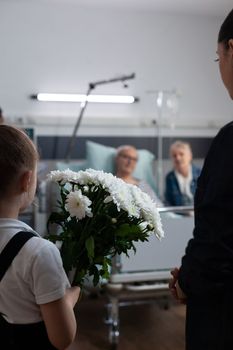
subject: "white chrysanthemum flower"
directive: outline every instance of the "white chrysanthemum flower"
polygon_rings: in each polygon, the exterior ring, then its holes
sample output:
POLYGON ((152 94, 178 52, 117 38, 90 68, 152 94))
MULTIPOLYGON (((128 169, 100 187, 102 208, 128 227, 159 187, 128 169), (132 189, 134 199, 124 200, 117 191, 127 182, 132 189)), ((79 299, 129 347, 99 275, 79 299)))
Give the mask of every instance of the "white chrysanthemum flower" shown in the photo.
POLYGON ((80 184, 81 185, 88 185, 86 186, 93 184, 93 180, 90 175, 87 171, 79 171, 77 174, 76 183, 80 184))
POLYGON ((56 171, 52 171, 47 175, 47 179, 51 181, 58 182, 59 182, 63 179, 63 175, 62 175, 61 171, 55 170, 56 171))
POLYGON ((53 171, 52 170, 48 176, 48 179, 52 181, 57 182, 62 184, 66 184, 68 182, 75 182, 77 178, 77 173, 70 170, 71 169, 67 169, 63 171, 61 171, 57 170, 53 171))
POLYGON ((67 196, 66 203, 66 208, 70 214, 71 217, 76 217, 78 221, 79 220, 80 220, 87 216, 92 218, 93 214, 90 207, 92 203, 90 199, 82 194, 81 190, 77 190, 79 191, 70 192, 67 196))
POLYGON ((119 181, 121 182, 116 181, 116 182, 112 184, 111 188, 109 190, 113 199, 113 201, 116 205, 118 210, 120 211, 121 209, 127 212, 128 212, 129 216, 139 217, 139 211, 134 202, 128 185, 124 182, 119 181))
POLYGON ((106 198, 105 203, 109 201, 107 200, 112 200, 115 204, 116 205, 118 210, 122 209, 128 212, 129 212, 130 215, 135 215, 136 211, 133 205, 130 190, 129 192, 128 184, 125 183, 122 179, 118 178, 110 173, 105 173, 102 171, 97 171, 92 169, 88 169, 87 171, 92 177, 96 185, 101 185, 110 195, 111 196, 106 198))
POLYGON ((148 227, 151 227, 151 231, 155 233, 156 237, 160 239, 164 236, 164 232, 162 226, 161 220, 156 204, 151 198, 149 195, 144 192, 139 188, 137 186, 131 185, 131 190, 133 198, 134 198, 135 204, 139 209, 140 211, 140 217, 147 223, 148 227))
POLYGON ((88 176, 91 180, 92 184, 96 185, 97 186, 101 185, 104 189, 108 190, 110 185, 114 180, 115 178, 116 177, 109 173, 105 173, 101 170, 87 169, 85 172, 87 177, 88 176))
POLYGON ((144 204, 143 196, 142 195, 143 193, 140 188, 135 185, 130 185, 130 190, 134 201, 137 206, 140 207, 144 204))
POLYGON ((156 206, 154 202, 152 200, 152 205, 150 206, 145 206, 141 208, 141 215, 142 217, 148 224, 150 226, 154 229, 150 230, 153 231, 157 237, 157 238, 162 239, 160 238, 164 237, 164 233, 160 216, 156 206))

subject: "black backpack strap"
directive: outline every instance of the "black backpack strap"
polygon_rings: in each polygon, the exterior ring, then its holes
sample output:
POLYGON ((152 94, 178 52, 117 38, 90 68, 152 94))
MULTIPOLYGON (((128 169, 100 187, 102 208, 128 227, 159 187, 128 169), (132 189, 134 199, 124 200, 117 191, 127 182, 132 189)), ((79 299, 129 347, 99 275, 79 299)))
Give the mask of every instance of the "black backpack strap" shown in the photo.
POLYGON ((0 255, 0 282, 10 266, 12 262, 18 253, 27 241, 32 238, 36 236, 35 234, 31 232, 21 231, 14 235, 6 245, 0 255))

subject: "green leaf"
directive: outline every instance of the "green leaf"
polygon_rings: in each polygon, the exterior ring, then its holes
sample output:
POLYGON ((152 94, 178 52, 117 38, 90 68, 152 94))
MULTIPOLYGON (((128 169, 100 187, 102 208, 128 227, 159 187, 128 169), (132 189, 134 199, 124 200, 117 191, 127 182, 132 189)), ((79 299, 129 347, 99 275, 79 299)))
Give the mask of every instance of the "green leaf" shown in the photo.
POLYGON ((94 286, 98 286, 97 285, 99 282, 100 276, 99 275, 99 271, 97 271, 99 270, 95 271, 93 281, 94 286))
POLYGON ((94 257, 94 252, 95 244, 93 236, 90 236, 90 238, 89 236, 85 242, 85 247, 86 247, 89 259, 91 259, 91 261, 94 257))
POLYGON ((116 235, 123 238, 130 237, 131 235, 132 239, 135 239, 135 235, 137 238, 138 234, 141 234, 141 230, 139 226, 134 224, 131 225, 127 223, 123 224, 116 230, 116 235))
POLYGON ((91 265, 89 269, 89 276, 93 276, 93 283, 95 287, 99 282, 100 277, 100 273, 97 267, 95 266, 97 265, 91 265))
POLYGON ((78 286, 82 287, 83 286, 84 278, 86 274, 86 270, 84 269, 79 270, 77 267, 76 271, 72 284, 72 286, 78 286))
POLYGON ((50 216, 48 221, 50 222, 48 223, 60 223, 66 219, 68 215, 66 213, 62 212, 52 212, 50 216))
POLYGON ((61 248, 61 254, 63 262, 63 265, 66 272, 71 271, 71 270, 73 266, 73 254, 75 242, 71 242, 64 241, 61 248))

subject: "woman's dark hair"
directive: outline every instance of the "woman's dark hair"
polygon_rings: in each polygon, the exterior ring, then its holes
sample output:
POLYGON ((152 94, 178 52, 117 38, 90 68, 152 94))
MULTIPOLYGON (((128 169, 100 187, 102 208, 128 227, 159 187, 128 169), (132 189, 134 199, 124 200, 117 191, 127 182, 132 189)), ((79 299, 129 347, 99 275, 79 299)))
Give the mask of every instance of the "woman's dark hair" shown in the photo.
POLYGON ((38 159, 38 153, 33 143, 27 135, 22 131, 18 129, 11 126, 5 125, 0 125, 0 170, 1 168, 0 177, 0 196, 5 196, 9 188, 12 184, 21 175, 23 171, 33 170, 35 166, 38 159))
POLYGON ((223 43, 228 49, 228 41, 231 39, 233 39, 233 10, 232 10, 225 19, 222 25, 221 26, 218 37, 218 43, 223 43))

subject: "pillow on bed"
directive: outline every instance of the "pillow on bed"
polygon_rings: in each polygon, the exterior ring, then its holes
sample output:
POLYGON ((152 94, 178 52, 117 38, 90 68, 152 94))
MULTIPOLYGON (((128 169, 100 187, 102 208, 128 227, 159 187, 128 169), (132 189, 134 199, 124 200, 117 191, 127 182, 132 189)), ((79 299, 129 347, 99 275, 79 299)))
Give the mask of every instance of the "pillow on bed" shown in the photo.
MULTIPOLYGON (((86 141, 86 164, 87 168, 92 168, 97 170, 101 170, 115 174, 115 164, 116 148, 111 147, 96 143, 91 141, 86 141)), ((150 151, 143 149, 138 150, 138 154, 139 158, 134 173, 135 178, 146 181, 154 190, 156 192, 157 192, 154 175, 153 174, 153 162, 155 157, 150 151)))

